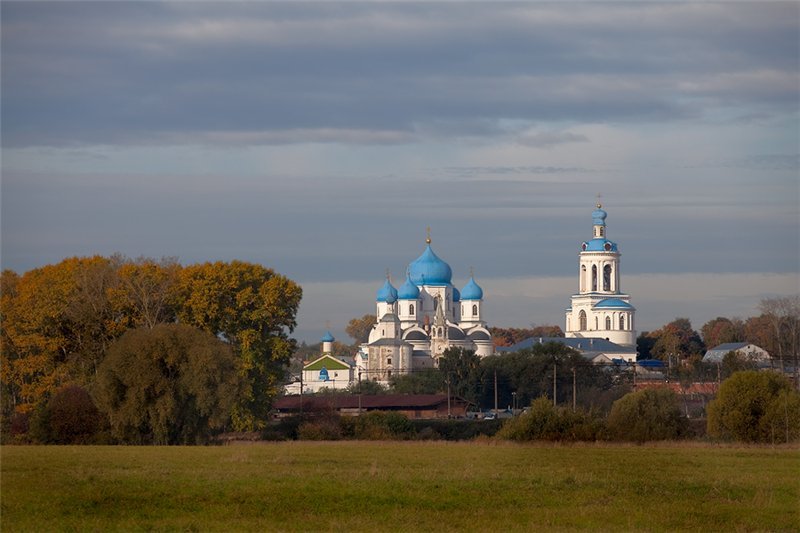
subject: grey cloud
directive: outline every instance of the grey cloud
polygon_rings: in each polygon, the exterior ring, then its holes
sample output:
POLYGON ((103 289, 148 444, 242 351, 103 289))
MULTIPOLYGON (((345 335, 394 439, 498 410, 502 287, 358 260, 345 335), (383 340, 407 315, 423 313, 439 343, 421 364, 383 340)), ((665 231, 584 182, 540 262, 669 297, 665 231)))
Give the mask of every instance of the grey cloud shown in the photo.
POLYGON ((579 142, 589 142, 589 138, 584 135, 567 132, 542 132, 540 133, 530 134, 519 137, 517 141, 519 144, 532 147, 548 147, 560 144, 579 142))
MULTIPOLYGON (((178 140, 227 135, 227 142, 258 143, 304 142, 322 136, 325 142, 370 143, 375 138, 351 132, 390 132, 380 142, 407 142, 410 137, 428 135, 495 135, 503 121, 539 122, 668 121, 698 117, 720 106, 760 106, 758 111, 796 108, 797 47, 796 6, 733 4, 582 4, 580 10, 548 4, 446 3, 417 4, 303 3, 8 3, 2 3, 3 109, 4 146, 98 143, 148 143, 160 135, 178 140)), ((541 147, 551 141, 541 134, 522 140, 541 147)))

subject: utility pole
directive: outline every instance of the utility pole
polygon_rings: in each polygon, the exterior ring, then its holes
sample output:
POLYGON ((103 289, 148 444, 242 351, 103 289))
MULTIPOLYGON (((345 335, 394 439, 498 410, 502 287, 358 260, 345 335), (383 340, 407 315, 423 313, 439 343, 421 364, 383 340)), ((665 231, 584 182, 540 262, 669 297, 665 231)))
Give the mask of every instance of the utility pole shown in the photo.
POLYGON ((498 416, 498 398, 497 377, 497 371, 495 367, 494 372, 494 408, 495 416, 498 416))
POLYGON ((553 379, 553 406, 555 407, 557 404, 557 360, 554 356, 553 379))
POLYGON ((301 368, 300 379, 300 413, 302 416, 303 410, 303 371, 301 368))
POLYGON ((576 411, 576 366, 573 366, 572 372, 573 374, 573 412, 576 411))
POLYGON ((362 372, 359 368, 358 375, 358 413, 360 417, 362 410, 362 398, 361 377, 362 372))
POLYGON ((451 391, 450 387, 451 381, 449 372, 447 378, 446 384, 447 382, 447 407, 448 419, 452 418, 451 417, 451 391))

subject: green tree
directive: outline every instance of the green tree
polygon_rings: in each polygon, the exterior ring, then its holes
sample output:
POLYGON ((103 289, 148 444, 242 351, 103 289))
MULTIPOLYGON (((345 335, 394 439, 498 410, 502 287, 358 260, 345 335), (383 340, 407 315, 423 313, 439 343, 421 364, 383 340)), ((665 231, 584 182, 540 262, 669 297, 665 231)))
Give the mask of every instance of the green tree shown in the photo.
POLYGON ((403 374, 393 375, 390 379, 390 386, 393 392, 401 394, 434 394, 446 391, 446 386, 441 370, 436 368, 424 369, 407 374, 403 374))
POLYGON ((108 416, 112 432, 120 441, 133 444, 153 443, 158 444, 192 444, 206 441, 212 432, 222 430, 230 419, 231 410, 241 395, 244 383, 239 371, 239 361, 233 354, 230 347, 213 335, 184 324, 162 324, 150 329, 145 328, 130 330, 110 347, 108 355, 101 365, 95 389, 97 407, 108 416))
POLYGON ((358 344, 366 343, 368 341, 369 335, 376 320, 376 316, 371 314, 366 314, 359 318, 354 318, 349 321, 345 331, 358 344))
POLYGON ((651 334, 656 340, 652 350, 652 354, 660 359, 667 361, 669 357, 674 357, 673 361, 677 360, 681 360, 693 355, 701 355, 704 351, 704 345, 698 333, 692 329, 690 320, 686 318, 678 318, 666 325, 660 330, 651 334))
POLYGON ((788 379, 778 373, 769 371, 760 372, 751 370, 736 373, 722 383, 715 399, 708 405, 707 432, 713 437, 749 442, 772 442, 777 438, 781 441, 780 435, 788 433, 795 440, 800 429, 800 416, 797 409, 790 411, 790 406, 796 406, 800 400, 798 392, 793 389, 788 379))
POLYGON ((672 390, 665 388, 649 388, 639 391, 630 393, 616 401, 613 405, 607 421, 609 434, 613 439, 620 440, 642 442, 654 440, 670 440, 680 438, 686 434, 688 425, 686 418, 682 416, 678 397, 672 390))
POLYGON ((229 262, 207 263, 185 267, 180 273, 181 299, 178 315, 180 321, 211 333, 229 343, 241 361, 240 369, 246 380, 246 388, 233 412, 234 430, 250 430, 263 427, 268 416, 271 399, 278 394, 285 370, 297 343, 288 337, 296 325, 296 315, 302 294, 300 286, 287 278, 259 265, 237 261, 229 262))
POLYGON ((438 362, 438 366, 446 387, 449 380, 451 395, 457 396, 476 404, 479 384, 479 375, 478 370, 480 363, 480 359, 474 351, 456 347, 450 347, 444 351, 438 362))

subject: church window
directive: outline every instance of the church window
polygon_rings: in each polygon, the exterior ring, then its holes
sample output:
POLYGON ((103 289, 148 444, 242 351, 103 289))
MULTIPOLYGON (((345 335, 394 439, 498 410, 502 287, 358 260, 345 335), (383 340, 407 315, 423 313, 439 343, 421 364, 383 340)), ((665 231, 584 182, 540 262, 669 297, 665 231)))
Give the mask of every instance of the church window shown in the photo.
POLYGON ((598 273, 597 272, 597 266, 593 264, 592 269, 592 291, 595 292, 597 291, 598 282, 597 277, 598 273))
POLYGON ((390 370, 389 370, 387 372, 387 380, 389 377, 390 379, 392 375, 392 371, 390 370))
POLYGON ((473 304, 472 309, 472 314, 473 316, 477 316, 478 314, 478 309, 477 304, 473 304))
POLYGON ((599 317, 595 317, 595 330, 599 330, 599 317))
POLYGON ((413 304, 410 304, 409 307, 409 315, 413 316, 415 313, 415 309, 413 304))
POLYGON ((580 286, 580 290, 581 292, 585 291, 586 273, 586 267, 585 265, 581 265, 580 286))
POLYGON ((392 363, 392 359, 391 357, 387 357, 386 363, 387 365, 391 365, 392 363))
POLYGON ((439 327, 441 328, 438 328, 438 336, 441 338, 445 337, 444 336, 443 332, 443 328, 439 327))
POLYGON ((585 311, 581 310, 579 314, 579 330, 582 331, 586 331, 587 329, 587 316, 585 311))
POLYGON ((434 298, 433 303, 434 304, 433 306, 435 312, 438 308, 438 298, 434 298))
POLYGON ((607 330, 611 330, 612 324, 612 322, 611 317, 606 317, 605 322, 605 329, 607 330))
POLYGON ((610 265, 605 265, 603 271, 603 291, 611 291, 611 273, 612 269, 610 265))
POLYGON ((620 330, 624 330, 625 328, 625 319, 624 315, 621 314, 619 318, 619 328, 620 330))
POLYGON ((600 237, 604 237, 604 228, 601 226, 599 229, 599 235, 600 237))

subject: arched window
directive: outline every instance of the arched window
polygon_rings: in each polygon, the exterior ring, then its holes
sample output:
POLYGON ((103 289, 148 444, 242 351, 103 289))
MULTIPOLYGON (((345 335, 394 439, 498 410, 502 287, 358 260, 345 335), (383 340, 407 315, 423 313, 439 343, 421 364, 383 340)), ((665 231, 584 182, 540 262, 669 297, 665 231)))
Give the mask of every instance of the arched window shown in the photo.
POLYGON ((585 291, 586 279, 586 267, 585 265, 581 265, 580 282, 580 291, 583 292, 585 291))
POLYGON ((605 265, 603 271, 604 271, 603 280, 603 291, 611 291, 611 272, 612 270, 610 265, 605 265))
POLYGON ((441 328, 438 328, 438 336, 441 338, 443 338, 443 328, 439 327, 441 328))
POLYGON ((610 316, 609 318, 608 315, 605 320, 605 329, 607 330, 611 330, 612 325, 612 321, 610 316))
POLYGON ((623 314, 622 313, 619 317, 619 328, 620 330, 624 330, 625 328, 625 318, 623 314))
POLYGON ((433 306, 435 312, 438 308, 438 298, 434 298, 433 301, 433 306))
POLYGON ((587 329, 587 316, 584 310, 581 310, 579 314, 579 330, 582 331, 586 331, 587 329))
POLYGON ((415 316, 415 308, 413 304, 410 304, 409 307, 409 315, 413 316, 414 314, 415 316))
POLYGON ((593 264, 592 269, 592 291, 595 292, 597 291, 598 282, 597 277, 597 266, 593 264))
POLYGON ((599 330, 599 317, 595 317, 595 330, 599 330))
POLYGON ((478 316, 478 308, 477 304, 473 304, 472 309, 472 315, 474 316, 478 316))

